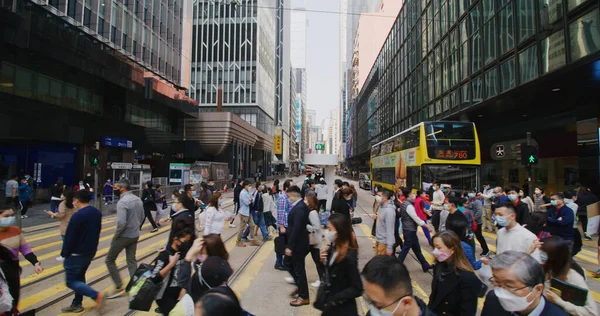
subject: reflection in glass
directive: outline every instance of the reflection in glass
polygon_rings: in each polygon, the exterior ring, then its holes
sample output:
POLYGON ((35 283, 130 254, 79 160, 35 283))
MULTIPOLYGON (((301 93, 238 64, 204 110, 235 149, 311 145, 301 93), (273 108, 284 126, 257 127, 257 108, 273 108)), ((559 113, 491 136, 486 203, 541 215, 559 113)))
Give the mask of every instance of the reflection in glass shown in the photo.
POLYGON ((495 60, 496 56, 496 45, 497 39, 496 35, 495 20, 493 19, 484 26, 484 36, 483 40, 484 50, 484 61, 485 65, 495 60))
POLYGON ((587 0, 568 0, 567 3, 567 8, 569 12, 587 0))
POLYGON ((573 61, 600 50, 600 32, 599 17, 600 11, 594 10, 571 23, 569 26, 570 32, 570 36, 569 36, 572 60, 573 61))
POLYGON ((485 22, 494 16, 495 12, 494 8, 494 4, 495 0, 482 0, 483 6, 483 16, 484 22, 485 22))
POLYGON ((505 91, 515 87, 515 62, 514 57, 500 65, 500 75, 501 91, 505 91))
POLYGON ((541 61, 542 65, 542 73, 547 73, 561 67, 565 65, 566 61, 564 31, 560 30, 541 41, 541 53, 542 57, 541 61))
POLYGON ((519 54, 520 81, 520 85, 534 79, 538 76, 537 48, 537 45, 533 45, 528 48, 519 54))
POLYGON ((535 20, 534 15, 535 9, 534 4, 534 0, 520 0, 518 3, 519 33, 519 43, 535 34, 535 20))
POLYGON ((496 68, 492 68, 492 69, 486 72, 485 75, 485 98, 489 98, 493 97, 497 95, 497 70, 496 68))
POLYGON ((540 25, 542 28, 546 28, 557 21, 562 18, 563 14, 563 7, 562 0, 539 0, 539 7, 540 25))
POLYGON ((471 73, 475 73, 480 69, 481 65, 481 56, 480 37, 480 33, 476 32, 471 39, 471 57, 470 55, 471 63, 471 73))
POLYGON ((513 6, 512 2, 508 4, 503 10, 499 12, 499 28, 500 50, 500 55, 502 55, 514 47, 515 42, 514 39, 514 20, 512 6, 513 6))
POLYGON ((473 103, 477 103, 482 101, 483 99, 483 89, 481 76, 477 77, 478 78, 473 79, 471 83, 472 85, 473 103))
POLYGON ((460 50, 460 54, 461 76, 461 80, 463 80, 468 77, 469 73, 468 66, 469 66, 469 62, 468 49, 467 43, 463 44, 460 50))

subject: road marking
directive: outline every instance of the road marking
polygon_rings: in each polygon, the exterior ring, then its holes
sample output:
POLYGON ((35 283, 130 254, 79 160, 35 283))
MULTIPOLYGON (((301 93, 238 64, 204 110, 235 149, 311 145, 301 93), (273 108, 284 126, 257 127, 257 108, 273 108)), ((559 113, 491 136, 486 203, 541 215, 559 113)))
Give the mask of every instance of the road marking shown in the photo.
MULTIPOLYGON (((46 276, 46 275, 56 273, 64 270, 64 266, 62 263, 46 269, 39 275, 34 272, 31 274, 21 279, 21 286, 25 285, 34 281, 35 279, 46 276)), ((147 233, 140 236, 138 243, 154 237, 154 236, 161 231, 154 233, 147 233)), ((97 258, 108 253, 110 247, 110 246, 101 249, 97 252, 94 258, 97 258)), ((41 257, 38 257, 38 261, 39 259, 41 257)))
MULTIPOLYGON (((18 306, 19 310, 25 310, 49 298, 51 298, 62 292, 69 290, 64 282, 60 282, 62 283, 53 285, 45 289, 26 298, 21 299, 18 306)), ((137 251, 136 257, 141 257, 157 251, 157 247, 164 245, 164 240, 161 240, 145 247, 137 251)), ((106 273, 107 273, 107 268, 104 264, 86 272, 86 280, 89 281, 106 273)), ((126 258, 125 256, 119 256, 116 261, 117 266, 118 266, 125 262, 126 258)))
POLYGON ((257 277, 264 265, 265 260, 273 253, 274 249, 274 242, 268 242, 262 246, 262 247, 246 267, 240 276, 231 287, 240 299, 241 300, 245 291, 249 289, 253 282, 257 277))
MULTIPOLYGON (((57 230, 50 232, 36 234, 28 235, 24 235, 27 242, 30 243, 40 240, 43 240, 51 237, 60 236, 60 231, 57 225, 57 230)), ((106 220, 102 221, 103 225, 107 223, 113 222, 116 220, 114 219, 110 219, 112 220, 106 220)))
MULTIPOLYGON (((57 245, 62 245, 62 240, 58 240, 60 241, 50 242, 52 243, 43 244, 43 245, 31 248, 33 252, 40 250, 46 249, 57 245)), ((103 233, 111 230, 116 229, 116 225, 107 227, 101 229, 100 233, 103 233)), ((60 232, 57 232, 50 235, 49 236, 49 237, 58 236, 60 235, 60 232)), ((27 237, 26 241, 29 243, 30 241, 27 237)))
MULTIPOLYGON (((52 246, 61 245, 61 249, 56 251, 51 252, 37 257, 38 261, 41 261, 50 258, 59 256, 62 250, 62 241, 57 241, 59 242, 54 242, 49 244, 45 247, 44 247, 40 249, 48 248, 52 246)), ((114 234, 110 235, 108 235, 100 238, 99 243, 113 238, 114 234)), ((26 260, 21 260, 19 263, 21 267, 25 267, 30 262, 26 260)), ((142 228, 146 228, 150 226, 150 224, 145 224, 142 228)), ((36 250, 40 250, 38 246, 38 249, 34 248, 33 247, 32 251, 36 250)), ((155 233, 148 233, 145 235, 150 234, 157 234, 155 233)))

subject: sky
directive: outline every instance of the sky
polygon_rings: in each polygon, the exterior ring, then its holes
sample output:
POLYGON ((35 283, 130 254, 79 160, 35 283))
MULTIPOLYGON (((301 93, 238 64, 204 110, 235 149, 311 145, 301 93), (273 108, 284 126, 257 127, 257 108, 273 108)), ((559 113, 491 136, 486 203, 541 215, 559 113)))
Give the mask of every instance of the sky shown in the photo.
MULTIPOLYGON (((306 38, 306 52, 307 56, 306 60, 307 78, 307 102, 308 108, 316 111, 317 124, 329 116, 330 109, 338 109, 340 98, 340 78, 339 71, 340 61, 339 56, 340 36, 339 23, 340 19, 338 14, 307 12, 307 18, 308 22, 306 38)), ((306 0, 306 6, 307 10, 315 10, 339 12, 339 0, 306 0)))

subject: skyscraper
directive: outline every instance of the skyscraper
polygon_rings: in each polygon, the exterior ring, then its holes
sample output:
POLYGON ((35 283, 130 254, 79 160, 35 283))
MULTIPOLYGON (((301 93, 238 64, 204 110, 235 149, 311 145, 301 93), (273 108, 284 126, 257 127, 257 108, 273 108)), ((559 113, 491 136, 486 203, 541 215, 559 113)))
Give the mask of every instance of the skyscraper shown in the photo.
POLYGON ((192 86, 189 94, 199 102, 201 112, 212 112, 216 110, 218 89, 222 88, 223 109, 237 114, 243 119, 266 134, 272 135, 276 117, 276 85, 277 75, 276 46, 277 10, 272 9, 277 5, 275 0, 259 0, 226 3, 209 0, 196 0, 193 7, 192 56, 192 86))

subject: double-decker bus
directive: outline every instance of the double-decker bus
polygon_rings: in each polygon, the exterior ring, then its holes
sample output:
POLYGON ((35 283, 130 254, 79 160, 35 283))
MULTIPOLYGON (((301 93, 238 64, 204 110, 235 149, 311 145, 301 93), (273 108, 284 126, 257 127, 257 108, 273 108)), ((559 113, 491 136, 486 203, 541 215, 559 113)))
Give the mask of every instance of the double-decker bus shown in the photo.
POLYGON ((479 141, 474 123, 453 121, 438 121, 436 122, 423 122, 373 146, 371 150, 371 180, 373 188, 377 183, 390 190, 396 190, 401 187, 416 188, 425 190, 429 189, 434 180, 439 181, 442 188, 446 187, 450 190, 461 190, 480 187, 480 166, 481 162, 479 141))

